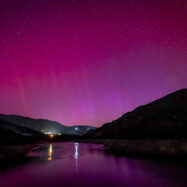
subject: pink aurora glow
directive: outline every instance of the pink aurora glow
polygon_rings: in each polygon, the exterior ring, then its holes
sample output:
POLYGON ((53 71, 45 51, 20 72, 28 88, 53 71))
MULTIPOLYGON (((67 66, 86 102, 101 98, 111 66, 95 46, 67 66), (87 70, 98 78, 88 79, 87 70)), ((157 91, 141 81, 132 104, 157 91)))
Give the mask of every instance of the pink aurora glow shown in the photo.
POLYGON ((178 89, 187 87, 187 2, 175 0, 92 0, 64 0, 60 1, 56 0, 32 0, 28 1, 20 0, 14 1, 0 0, 0 113, 11 114, 16 114, 38 118, 45 118, 61 122, 66 125, 88 125, 99 126, 118 117, 140 105, 145 104, 178 89))

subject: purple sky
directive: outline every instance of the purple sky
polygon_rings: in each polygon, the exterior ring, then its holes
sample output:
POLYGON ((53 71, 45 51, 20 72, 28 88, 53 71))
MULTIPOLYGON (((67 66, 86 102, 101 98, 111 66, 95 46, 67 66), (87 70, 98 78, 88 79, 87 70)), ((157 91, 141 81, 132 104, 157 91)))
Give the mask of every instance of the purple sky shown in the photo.
POLYGON ((178 89, 187 87, 187 0, 64 0, 0 0, 0 7, 0 113, 21 115, 58 121, 66 125, 88 125, 99 126, 116 118, 140 105, 145 104, 178 89))

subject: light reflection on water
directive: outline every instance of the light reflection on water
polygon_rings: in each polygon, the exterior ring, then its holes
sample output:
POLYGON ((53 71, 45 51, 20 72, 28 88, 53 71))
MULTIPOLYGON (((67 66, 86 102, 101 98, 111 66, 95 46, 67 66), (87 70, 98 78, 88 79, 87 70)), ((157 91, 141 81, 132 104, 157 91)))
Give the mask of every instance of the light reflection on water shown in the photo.
POLYGON ((143 187, 147 186, 156 187, 180 187, 187 186, 187 168, 184 168, 184 163, 178 165, 172 165, 168 163, 162 163, 158 161, 135 159, 123 157, 119 157, 115 155, 104 152, 103 146, 94 144, 71 142, 62 142, 64 143, 41 144, 27 155, 31 158, 31 161, 20 166, 0 173, 0 187, 39 187, 43 186, 48 187, 54 186, 55 187, 103 187, 105 186, 110 187, 143 187))
POLYGON ((49 145, 48 156, 48 160, 51 161, 52 160, 52 156, 53 152, 52 144, 49 145))
MULTIPOLYGON (((74 144, 74 152, 75 150, 74 154, 75 164, 76 169, 78 169, 78 159, 79 155, 78 151, 79 145, 76 141, 74 144)), ((48 156, 47 160, 50 161, 52 160, 53 150, 53 145, 51 144, 49 144, 48 152, 48 156)))
POLYGON ((79 145, 76 141, 76 143, 74 143, 75 149, 74 157, 76 161, 76 169, 78 169, 78 159, 79 155, 78 151, 79 145))

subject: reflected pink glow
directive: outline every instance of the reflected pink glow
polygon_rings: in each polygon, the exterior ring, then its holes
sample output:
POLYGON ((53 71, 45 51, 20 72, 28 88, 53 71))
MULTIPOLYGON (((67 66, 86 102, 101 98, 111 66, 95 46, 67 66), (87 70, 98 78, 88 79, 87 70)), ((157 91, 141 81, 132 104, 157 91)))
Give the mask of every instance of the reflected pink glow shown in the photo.
POLYGON ((102 187, 106 186, 111 187, 143 187, 147 186, 156 187, 164 187, 168 186, 171 187, 186 186, 187 182, 187 171, 179 165, 173 165, 161 163, 159 161, 155 162, 148 160, 141 160, 122 157, 116 157, 116 156, 104 153, 101 145, 88 144, 84 143, 79 143, 79 149, 78 168, 77 170, 74 156, 75 150, 75 145, 72 141, 68 143, 55 143, 52 145, 53 149, 53 159, 48 162, 48 152, 49 144, 43 145, 42 151, 28 154, 32 157, 37 155, 41 161, 33 161, 13 169, 0 173, 0 186, 13 187, 42 187, 49 187, 53 186, 58 187, 102 187))
POLYGON ((151 1, 143 0, 102 0, 86 0, 66 1, 48 0, 42 1, 36 0, 24 1, 20 0, 14 1, 0 0, 0 7, 0 87, 0 113, 16 114, 39 118, 46 118, 58 121, 66 125, 90 125, 99 126, 120 116, 124 113, 138 106, 149 102, 173 91, 186 87, 187 79, 187 23, 187 6, 185 0, 155 0, 151 1))

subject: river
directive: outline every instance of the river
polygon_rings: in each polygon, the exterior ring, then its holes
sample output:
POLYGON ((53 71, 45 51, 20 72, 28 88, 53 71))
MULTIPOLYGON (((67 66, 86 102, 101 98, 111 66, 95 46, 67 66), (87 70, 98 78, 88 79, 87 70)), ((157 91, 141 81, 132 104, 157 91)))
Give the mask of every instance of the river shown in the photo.
POLYGON ((187 186, 187 167, 182 163, 176 163, 163 161, 159 161, 121 157, 107 153, 104 149, 103 145, 84 143, 67 142, 65 143, 60 143, 42 144, 35 148, 27 155, 30 159, 30 161, 15 167, 1 171, 0 172, 0 187, 180 187, 187 186))

